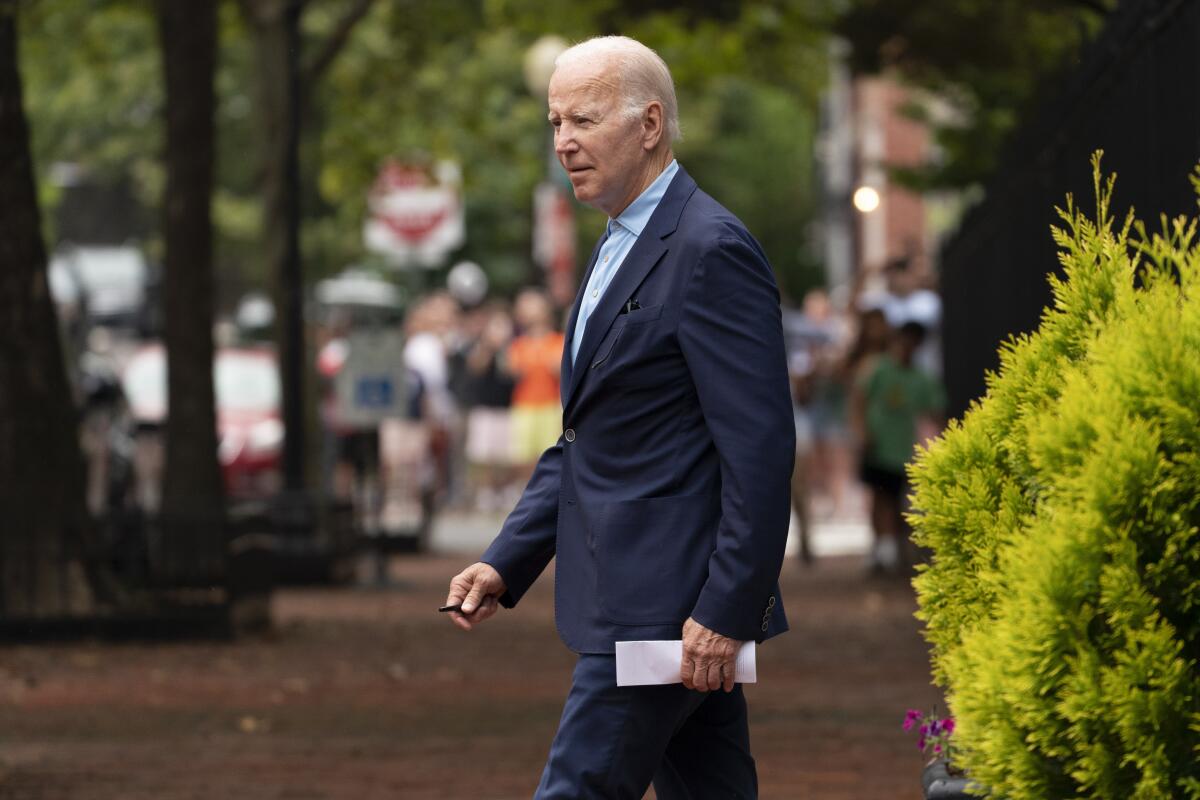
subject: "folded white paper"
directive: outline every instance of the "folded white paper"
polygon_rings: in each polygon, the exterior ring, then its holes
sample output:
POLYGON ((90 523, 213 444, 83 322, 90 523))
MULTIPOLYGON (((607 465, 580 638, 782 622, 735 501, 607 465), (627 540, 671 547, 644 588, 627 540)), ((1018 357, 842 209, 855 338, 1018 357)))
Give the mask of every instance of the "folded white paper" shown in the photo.
MULTIPOLYGON (((678 640, 632 641, 616 643, 616 673, 618 686, 654 685, 681 683, 680 670, 682 655, 682 642, 678 640)), ((743 644, 736 658, 734 680, 738 683, 756 683, 756 643, 751 641, 743 644)))

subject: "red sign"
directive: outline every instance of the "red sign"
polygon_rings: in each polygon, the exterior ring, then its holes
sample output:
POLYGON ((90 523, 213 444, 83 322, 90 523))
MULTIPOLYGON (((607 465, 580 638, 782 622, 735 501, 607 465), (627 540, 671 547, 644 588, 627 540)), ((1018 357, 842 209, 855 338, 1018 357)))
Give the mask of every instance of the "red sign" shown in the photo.
POLYGON ((391 257, 400 266, 416 263, 434 267, 452 250, 460 246, 464 239, 463 210, 459 190, 460 177, 457 165, 443 161, 432 170, 419 166, 390 161, 383 166, 368 196, 369 218, 363 231, 366 247, 391 257))

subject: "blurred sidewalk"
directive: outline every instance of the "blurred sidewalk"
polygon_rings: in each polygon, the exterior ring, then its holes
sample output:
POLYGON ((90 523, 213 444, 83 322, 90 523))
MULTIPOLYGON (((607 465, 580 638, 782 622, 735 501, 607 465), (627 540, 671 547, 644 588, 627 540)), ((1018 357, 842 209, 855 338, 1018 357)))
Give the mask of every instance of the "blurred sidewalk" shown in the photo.
MULTIPOLYGON (((463 633, 435 611, 445 597, 447 582, 494 535, 498 517, 446 516, 438 527, 437 547, 461 553, 392 558, 388 586, 300 587, 279 590, 272 600, 273 631, 229 642, 123 643, 84 642, 0 647, 0 800, 188 800, 205 797, 226 800, 514 800, 532 795, 556 726, 575 659, 554 633, 552 568, 533 586, 515 611, 505 610, 473 632, 463 633)), ((759 650, 758 683, 745 687, 763 800, 919 800, 921 759, 913 738, 899 729, 906 708, 928 708, 941 700, 929 681, 927 648, 919 636, 911 588, 904 579, 868 579, 858 555, 829 556, 810 567, 789 557, 779 578, 792 629, 759 650)), ((850 547, 864 532, 821 526, 818 547, 850 547)))
MULTIPOLYGON (((444 512, 436 519, 431 540, 431 547, 437 553, 479 556, 497 534, 505 518, 505 513, 461 512, 444 512)), ((818 558, 836 556, 866 556, 871 540, 871 532, 865 516, 849 515, 832 519, 814 521, 811 543, 814 555, 818 558)), ((793 514, 786 554, 791 557, 797 553, 796 520, 793 514)))

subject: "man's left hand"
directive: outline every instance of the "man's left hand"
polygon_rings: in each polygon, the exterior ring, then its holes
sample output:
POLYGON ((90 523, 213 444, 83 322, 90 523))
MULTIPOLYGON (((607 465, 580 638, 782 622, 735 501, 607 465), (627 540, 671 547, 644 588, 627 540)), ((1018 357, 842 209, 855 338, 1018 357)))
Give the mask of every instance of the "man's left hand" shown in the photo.
POLYGON ((727 692, 734 690, 735 660, 742 643, 717 633, 690 618, 685 623, 682 630, 682 657, 680 673, 684 687, 699 691, 713 691, 722 688, 727 692))

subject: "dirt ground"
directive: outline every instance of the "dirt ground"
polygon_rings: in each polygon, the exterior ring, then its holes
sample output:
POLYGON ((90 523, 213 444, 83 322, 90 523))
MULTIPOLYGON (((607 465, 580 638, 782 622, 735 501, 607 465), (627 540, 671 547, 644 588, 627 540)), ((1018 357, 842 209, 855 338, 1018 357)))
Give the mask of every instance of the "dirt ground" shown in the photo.
MULTIPOLYGON (((437 615, 447 580, 466 560, 431 556, 396 559, 392 565, 393 587, 286 589, 273 597, 274 632, 233 642, 150 644, 86 643, 0 647, 0 800, 215 800, 359 800, 381 798, 498 800, 532 795, 566 692, 574 659, 553 632, 551 582, 544 577, 515 611, 507 611, 468 635, 437 615)), ((930 708, 940 696, 929 684, 926 649, 918 634, 911 591, 903 580, 867 580, 857 559, 829 558, 806 570, 789 561, 781 579, 793 630, 759 650, 759 683, 747 688, 762 797, 825 800, 918 800, 921 757, 900 725, 906 707, 930 708)))

